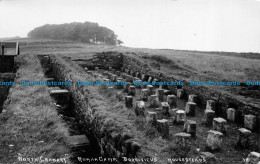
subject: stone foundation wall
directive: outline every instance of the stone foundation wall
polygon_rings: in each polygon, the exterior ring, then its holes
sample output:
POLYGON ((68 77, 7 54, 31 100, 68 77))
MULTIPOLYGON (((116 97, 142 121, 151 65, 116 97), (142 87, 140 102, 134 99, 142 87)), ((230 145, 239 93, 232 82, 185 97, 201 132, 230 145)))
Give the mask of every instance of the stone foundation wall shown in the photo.
POLYGON ((101 68, 107 68, 112 67, 116 69, 120 69, 118 68, 122 67, 122 63, 123 57, 121 53, 113 52, 101 52, 103 53, 98 53, 94 55, 93 56, 93 62, 94 66, 101 68))
MULTIPOLYGON (((79 79, 75 78, 73 73, 68 66, 64 65, 61 59, 52 56, 49 66, 52 70, 52 74, 54 78, 58 81, 67 81, 72 82, 72 84, 64 87, 70 92, 73 99, 74 105, 75 103, 74 109, 76 113, 77 118, 82 126, 83 125, 86 134, 89 138, 90 142, 98 145, 96 149, 99 149, 101 155, 111 158, 122 159, 121 157, 132 157, 136 156, 138 150, 138 144, 134 140, 132 136, 125 132, 116 132, 112 130, 109 130, 109 121, 105 121, 103 117, 99 116, 98 112, 99 108, 98 106, 92 107, 89 102, 90 101, 89 96, 91 96, 91 91, 76 84, 79 79)), ((79 71, 85 71, 81 67, 79 71)))

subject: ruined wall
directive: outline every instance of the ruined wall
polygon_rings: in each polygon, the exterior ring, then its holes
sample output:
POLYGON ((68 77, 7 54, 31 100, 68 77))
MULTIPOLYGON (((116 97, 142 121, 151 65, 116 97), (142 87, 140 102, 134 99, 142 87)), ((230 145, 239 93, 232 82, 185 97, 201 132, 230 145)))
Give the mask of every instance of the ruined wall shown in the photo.
POLYGON ((112 67, 116 69, 118 69, 122 67, 122 63, 123 57, 121 53, 114 52, 110 51, 112 52, 106 52, 98 53, 94 55, 93 56, 93 62, 94 66, 101 68, 107 68, 112 67))
MULTIPOLYGON (((203 108, 207 107, 206 106, 206 101, 212 99, 216 101, 217 102, 216 107, 216 114, 225 118, 226 118, 226 110, 231 107, 237 109, 237 119, 238 123, 243 123, 243 116, 247 114, 252 114, 258 117, 258 126, 260 123, 260 107, 255 105, 256 104, 249 104, 245 101, 234 98, 231 95, 223 94, 215 90, 202 86, 192 86, 186 81, 181 80, 183 79, 178 79, 173 76, 169 76, 163 73, 158 70, 153 69, 146 64, 136 58, 132 57, 128 55, 124 55, 123 58, 123 70, 128 69, 126 70, 131 70, 134 75, 137 71, 141 74, 145 74, 146 76, 146 81, 150 75, 153 79, 157 79, 160 81, 179 81, 179 80, 184 82, 184 85, 180 87, 185 90, 186 94, 185 95, 185 99, 188 99, 188 95, 190 94, 194 94, 198 95, 198 105, 203 108)), ((168 89, 172 92, 176 94, 177 90, 177 86, 173 85, 174 86, 169 86, 165 88, 168 89)))
MULTIPOLYGON (((120 157, 135 157, 137 152, 139 149, 138 144, 132 140, 134 138, 126 132, 116 132, 108 127, 110 122, 106 122, 104 118, 100 116, 98 112, 99 110, 99 106, 94 107, 88 102, 92 100, 88 97, 94 97, 91 94, 91 90, 86 89, 82 86, 77 85, 77 81, 83 79, 78 79, 74 76, 75 74, 68 65, 66 66, 62 60, 52 55, 50 63, 48 67, 52 69, 52 74, 54 78, 58 81, 68 81, 72 82, 72 85, 63 86, 71 93, 75 106, 74 109, 76 113, 77 118, 82 126, 83 125, 85 132, 89 139, 91 143, 94 143, 98 145, 97 148, 102 156, 106 156, 112 158, 123 159, 120 157)), ((85 71, 81 67, 78 71, 85 71)))

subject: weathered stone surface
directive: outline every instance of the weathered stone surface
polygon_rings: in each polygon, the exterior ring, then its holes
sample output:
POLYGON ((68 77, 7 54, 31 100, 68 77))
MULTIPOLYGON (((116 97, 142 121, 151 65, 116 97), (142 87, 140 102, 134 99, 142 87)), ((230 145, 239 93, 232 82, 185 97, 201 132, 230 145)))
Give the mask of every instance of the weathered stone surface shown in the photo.
POLYGON ((163 101, 164 97, 164 89, 157 89, 157 93, 159 100, 159 101, 163 101))
POLYGON ((227 121, 225 119, 218 117, 220 118, 214 118, 213 121, 213 130, 215 130, 223 133, 227 132, 227 121))
POLYGON ((167 97, 167 101, 170 106, 170 108, 178 107, 177 106, 177 99, 175 95, 168 95, 167 97))
POLYGON ((151 124, 156 124, 157 118, 157 113, 156 112, 152 112, 148 111, 146 115, 146 123, 151 124))
POLYGON ((143 101, 136 101, 136 103, 135 112, 137 116, 145 116, 145 102, 143 101))
POLYGON ((149 97, 150 107, 155 108, 157 108, 161 106, 161 103, 160 103, 157 95, 152 95, 150 96, 149 97))
POLYGON ((238 128, 238 134, 239 132, 237 142, 237 146, 241 148, 249 148, 250 146, 250 141, 251 137, 250 139, 252 133, 251 132, 250 130, 244 128, 240 128, 239 130, 238 128))
POLYGON ((191 134, 180 132, 182 133, 178 133, 174 135, 174 140, 177 146, 180 148, 186 149, 191 147, 191 134))
POLYGON ((122 91, 118 91, 117 93, 116 91, 116 97, 119 101, 123 101, 124 99, 124 95, 122 91))
POLYGON ((128 94, 132 96, 135 96, 136 92, 136 87, 133 85, 132 84, 129 88, 128 94))
POLYGON ((180 124, 178 123, 184 123, 186 120, 186 114, 184 110, 178 110, 176 113, 176 123, 180 124))
POLYGON ((193 94, 189 95, 189 97, 188 102, 192 102, 197 103, 197 99, 198 99, 197 95, 193 94))
POLYGON ((213 100, 207 100, 206 107, 206 109, 210 109, 214 111, 216 110, 216 102, 213 100))
POLYGON ((95 71, 99 71, 99 67, 95 67, 95 71))
POLYGON ((117 76, 113 74, 111 78, 112 83, 113 82, 116 82, 117 80, 117 76))
POLYGON ((141 145, 138 143, 134 141, 133 143, 132 141, 131 148, 131 157, 134 158, 136 157, 137 152, 141 149, 141 145))
POLYGON ((206 109, 204 112, 204 115, 202 120, 202 124, 206 125, 207 126, 212 126, 213 120, 215 116, 215 111, 214 111, 210 109, 206 109))
POLYGON ((98 74, 94 73, 93 76, 94 78, 98 78, 98 74))
POLYGON ((202 158, 205 162, 205 164, 216 164, 216 159, 215 155, 209 152, 201 152, 200 154, 200 158, 202 158))
POLYGON ((164 119, 160 120, 157 120, 157 124, 156 124, 158 132, 159 133, 160 133, 163 138, 165 138, 169 136, 169 129, 168 120, 164 119))
POLYGON ((245 164, 259 164, 260 160, 260 153, 256 152, 250 152, 250 153, 247 158, 245 164))
POLYGON ((187 115, 191 116, 195 116, 196 111, 195 113, 196 106, 196 103, 192 102, 187 102, 186 105, 185 110, 187 115))
POLYGON ((249 129, 250 130, 255 130, 256 128, 256 116, 249 114, 250 115, 245 115, 244 118, 244 124, 245 128, 249 129))
POLYGON ((228 108, 227 111, 227 120, 233 122, 235 122, 236 114, 236 110, 233 108, 228 108))
POLYGON ((182 89, 177 89, 177 96, 179 99, 183 99, 184 97, 184 90, 182 89))
POLYGON ((77 147, 86 146, 90 145, 90 143, 88 139, 85 135, 72 135, 74 136, 70 136, 69 139, 69 146, 73 147, 77 147))
POLYGON ((148 93, 148 89, 142 89, 141 92, 141 98, 143 101, 147 101, 148 99, 148 95, 149 97, 148 93))
POLYGON ((176 120, 176 112, 180 109, 176 108, 175 109, 171 109, 169 110, 169 114, 170 114, 172 118, 173 116, 176 120))
POLYGON ((191 134, 192 137, 195 137, 196 135, 196 129, 197 125, 196 121, 191 120, 187 120, 184 124, 184 127, 183 132, 185 132, 191 134))
POLYGON ((133 106, 133 97, 131 96, 125 96, 125 104, 127 108, 132 108, 133 106))
POLYGON ((223 133, 219 132, 220 131, 211 130, 207 132, 209 133, 208 134, 206 144, 207 148, 208 148, 214 151, 215 150, 217 150, 221 148, 221 146, 223 138, 223 133))
POLYGON ((122 82, 123 81, 118 79, 117 81, 118 85, 116 86, 118 90, 119 89, 123 89, 123 85, 121 85, 122 82))
POLYGON ((169 114, 170 107, 168 103, 167 102, 163 102, 161 103, 162 109, 164 114, 169 114))
POLYGON ((151 85, 147 85, 148 93, 149 96, 154 94, 154 87, 151 85))
POLYGON ((148 79, 148 82, 151 83, 153 79, 154 78, 150 76, 148 79))

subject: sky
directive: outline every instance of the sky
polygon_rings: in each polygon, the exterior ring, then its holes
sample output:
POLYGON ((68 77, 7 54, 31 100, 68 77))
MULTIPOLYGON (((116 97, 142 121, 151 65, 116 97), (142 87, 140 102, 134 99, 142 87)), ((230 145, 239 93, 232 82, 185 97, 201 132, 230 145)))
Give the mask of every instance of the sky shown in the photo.
POLYGON ((83 22, 87 21, 94 22, 111 29, 118 35, 118 38, 124 42, 124 46, 143 48, 155 48, 176 49, 189 50, 212 51, 249 52, 260 52, 260 0, 0 0, 0 38, 17 36, 26 37, 28 32, 39 26, 47 24, 58 24, 74 22, 83 22))

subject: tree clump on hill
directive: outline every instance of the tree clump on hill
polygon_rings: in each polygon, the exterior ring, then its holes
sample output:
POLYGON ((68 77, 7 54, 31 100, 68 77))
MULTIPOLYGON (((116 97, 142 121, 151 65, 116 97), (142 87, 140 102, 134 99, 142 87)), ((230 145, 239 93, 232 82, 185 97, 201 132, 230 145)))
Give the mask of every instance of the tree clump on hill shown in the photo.
POLYGON ((119 45, 123 43, 123 42, 117 39, 117 36, 112 30, 105 27, 99 26, 98 23, 94 23, 90 22, 80 23, 75 22, 73 23, 69 23, 57 25, 53 25, 47 24, 43 26, 38 27, 28 33, 28 37, 31 38, 42 38, 61 39, 65 39, 79 41, 89 43, 102 43, 112 45, 119 45))

